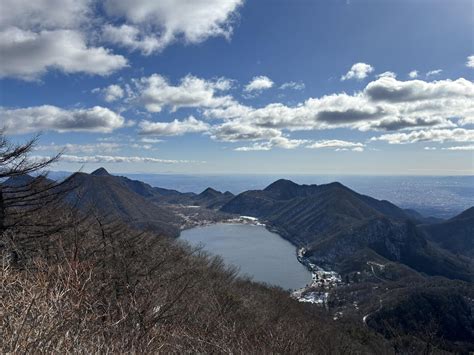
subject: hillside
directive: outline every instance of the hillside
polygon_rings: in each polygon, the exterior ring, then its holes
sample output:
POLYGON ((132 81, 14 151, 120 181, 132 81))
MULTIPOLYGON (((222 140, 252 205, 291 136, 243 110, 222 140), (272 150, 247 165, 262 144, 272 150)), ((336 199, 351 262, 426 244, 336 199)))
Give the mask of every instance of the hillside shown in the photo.
POLYGON ((472 265, 468 260, 460 260, 447 250, 443 250, 427 241, 424 232, 415 225, 415 220, 401 209, 387 201, 383 201, 359 194, 339 183, 320 185, 299 185, 287 180, 279 180, 262 190, 245 192, 237 196, 222 207, 222 211, 258 217, 264 220, 286 238, 295 244, 306 248, 306 256, 319 265, 324 265, 330 269, 339 268, 349 258, 358 251, 369 249, 388 260, 397 262, 429 275, 438 275, 472 281, 473 272, 472 265))
POLYGON ((68 195, 67 199, 81 210, 91 214, 96 213, 100 216, 111 219, 116 218, 134 227, 141 229, 149 229, 166 235, 177 236, 183 222, 182 218, 163 207, 161 207, 146 198, 148 190, 146 184, 137 183, 127 179, 110 175, 103 168, 90 174, 82 173, 76 173, 68 180, 68 185, 76 189, 68 195))
MULTIPOLYGON (((428 232, 435 231, 445 237, 454 231, 455 236, 467 237, 472 227, 473 208, 450 220, 439 224, 417 226, 421 219, 412 211, 404 211, 387 201, 381 201, 355 192, 339 183, 320 185, 299 185, 287 180, 279 180, 262 190, 247 191, 236 196, 208 188, 198 195, 154 187, 139 181, 112 175, 102 168, 90 174, 76 173, 66 180, 67 198, 70 207, 77 208, 89 216, 80 227, 86 233, 91 249, 104 247, 97 238, 88 234, 94 230, 99 236, 101 226, 92 227, 96 215, 101 220, 114 220, 112 235, 104 245, 110 244, 110 264, 107 269, 114 284, 123 282, 123 286, 107 291, 119 298, 130 276, 127 264, 134 263, 142 276, 143 259, 129 248, 138 248, 152 260, 158 261, 162 256, 163 249, 149 249, 141 238, 134 240, 124 224, 136 229, 152 231, 158 235, 177 236, 181 228, 228 217, 225 213, 255 216, 266 222, 269 228, 275 230, 298 247, 306 247, 303 256, 307 262, 339 273, 343 281, 337 287, 321 286, 328 299, 325 311, 294 302, 284 292, 238 279, 216 286, 215 278, 222 277, 222 273, 213 271, 205 256, 198 255, 200 266, 196 266, 193 251, 182 250, 179 244, 149 235, 150 240, 160 241, 168 253, 177 253, 165 263, 172 264, 178 280, 189 274, 181 290, 167 284, 168 276, 159 274, 161 281, 153 286, 168 295, 166 301, 173 305, 174 297, 191 285, 186 297, 200 302, 197 306, 203 323, 214 311, 213 305, 207 305, 209 295, 221 297, 216 309, 224 320, 238 323, 244 333, 253 327, 238 314, 256 314, 254 307, 262 308, 261 318, 269 311, 278 319, 287 314, 278 329, 283 329, 282 337, 288 337, 288 326, 300 321, 300 330, 305 332, 312 328, 333 327, 339 338, 344 331, 343 322, 334 321, 342 316, 350 334, 361 332, 366 340, 362 341, 344 335, 344 339, 354 343, 347 349, 395 349, 416 352, 431 344, 450 351, 473 349, 468 340, 473 328, 472 299, 469 289, 473 279, 472 258, 455 256, 432 235, 427 239, 428 232), (451 316, 438 312, 426 317, 417 316, 417 307, 430 311, 433 304, 450 312, 451 316), (436 334, 424 334, 434 318, 438 322, 436 334), (126 254, 120 262, 116 261, 118 249, 126 254), (386 337, 383 342, 372 330, 386 337), (208 281, 201 284, 196 275, 208 281), (319 321, 312 319, 316 313, 319 321)), ((10 179, 9 184, 17 186, 33 181, 31 177, 23 176, 10 179)), ((179 309, 196 311, 186 299, 179 299, 179 309)), ((72 234, 61 236, 61 240, 77 248, 72 234)), ((301 345, 308 351, 322 348, 300 339, 301 345)), ((151 302, 145 295, 141 312, 149 312, 151 302)), ((247 350, 255 342, 239 332, 245 338, 247 350)), ((285 347, 271 345, 270 349, 284 352, 285 347)), ((275 331, 275 323, 271 320, 264 324, 275 331)), ((173 323, 174 330, 181 331, 182 324, 173 323)), ((184 326, 189 327, 190 319, 185 316, 184 326)), ((99 268, 95 272, 103 278, 103 269, 99 268)), ((228 334, 235 334, 239 330, 231 329, 228 334)), ((337 343, 330 348, 341 350, 337 343)), ((203 334, 203 338, 210 340, 211 336, 203 334)), ((46 249, 52 248, 48 240, 46 249)), ((198 349, 215 349, 205 346, 198 349)), ((165 268, 165 275, 172 269, 165 268)))
POLYGON ((473 206, 460 214, 446 221, 438 223, 423 225, 421 227, 427 234, 428 238, 440 246, 454 253, 474 258, 474 208, 473 206))

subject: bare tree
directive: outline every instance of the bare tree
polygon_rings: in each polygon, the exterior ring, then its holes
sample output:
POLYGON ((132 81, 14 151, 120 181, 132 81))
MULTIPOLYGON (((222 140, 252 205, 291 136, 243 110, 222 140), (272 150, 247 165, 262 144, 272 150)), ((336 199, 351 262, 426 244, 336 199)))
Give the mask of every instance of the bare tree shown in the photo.
MULTIPOLYGON (((3 131, 0 131, 0 236, 2 243, 1 247, 5 249, 6 235, 8 230, 14 227, 28 226, 27 217, 36 212, 51 201, 61 193, 57 183, 46 178, 45 169, 60 158, 60 153, 52 157, 41 159, 36 159, 32 156, 32 152, 38 140, 38 135, 24 143, 12 143, 5 135, 3 131), (30 176, 29 174, 35 174, 35 177, 30 176)), ((14 260, 17 256, 16 251, 11 251, 14 260)))

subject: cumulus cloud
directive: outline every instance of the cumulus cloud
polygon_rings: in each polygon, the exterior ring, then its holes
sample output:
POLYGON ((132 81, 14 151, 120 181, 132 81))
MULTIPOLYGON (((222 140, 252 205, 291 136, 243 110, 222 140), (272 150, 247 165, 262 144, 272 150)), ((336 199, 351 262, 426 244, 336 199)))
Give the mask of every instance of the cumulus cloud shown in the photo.
POLYGON ((470 68, 474 68, 474 55, 472 55, 467 57, 466 66, 470 68))
POLYGON ((255 108, 238 104, 216 109, 208 109, 203 112, 209 118, 218 118, 232 122, 233 127, 238 124, 244 127, 252 126, 264 128, 285 129, 292 131, 299 130, 316 130, 343 127, 364 130, 396 130, 408 128, 432 126, 441 127, 451 127, 455 125, 450 118, 461 118, 461 122, 469 123, 469 117, 474 117, 474 84, 462 78, 454 81, 446 80, 427 82, 416 80, 403 82, 389 77, 383 77, 368 84, 363 91, 350 95, 344 93, 338 94, 326 95, 319 98, 311 98, 302 103, 293 106, 289 106, 279 103, 270 104, 260 108, 255 108))
POLYGON ((112 84, 102 90, 101 91, 106 102, 113 102, 120 99, 124 97, 124 90, 118 85, 112 84))
POLYGON ((182 135, 186 133, 193 133, 204 132, 208 130, 210 126, 206 123, 198 120, 191 116, 184 120, 180 121, 176 119, 170 122, 153 122, 144 120, 139 123, 140 128, 139 133, 143 135, 168 136, 175 136, 182 135))
POLYGON ((341 77, 341 81, 343 81, 351 79, 362 80, 366 78, 370 73, 374 71, 374 67, 368 64, 359 62, 359 63, 354 64, 351 68, 346 74, 341 77))
POLYGON ((2 0, 1 8, 9 10, 0 12, 0 77, 13 77, 28 80, 36 80, 49 69, 53 69, 68 73, 83 73, 99 75, 107 75, 127 66, 127 61, 123 56, 114 54, 108 49, 98 46, 92 46, 87 42, 88 37, 83 30, 89 27, 90 18, 94 16, 91 8, 92 0, 66 0, 62 1, 52 0, 2 0))
POLYGON ((406 133, 400 133, 386 134, 376 137, 371 138, 371 141, 385 141, 391 144, 405 144, 428 141, 444 143, 445 142, 474 142, 474 130, 471 130, 460 128, 455 129, 441 129, 419 130, 413 131, 406 133))
POLYGON ((230 95, 219 96, 217 92, 228 90, 232 84, 230 80, 223 78, 208 81, 191 75, 188 75, 182 79, 179 84, 175 86, 169 83, 167 79, 158 74, 154 74, 149 77, 145 77, 133 81, 134 87, 132 101, 144 106, 149 112, 159 112, 166 106, 170 107, 173 112, 180 108, 187 107, 203 107, 205 108, 227 106, 234 102, 230 95))
MULTIPOLYGON (((162 159, 150 157, 134 156, 115 156, 103 155, 81 156, 65 154, 61 156, 61 161, 63 162, 84 164, 89 163, 160 163, 167 164, 190 163, 195 163, 195 161, 183 160, 176 160, 162 159)), ((34 157, 39 159, 50 158, 48 157, 34 157)))
POLYGON ((108 75, 127 66, 127 60, 121 55, 114 54, 111 50, 103 46, 104 43, 114 43, 149 54, 161 50, 177 39, 182 39, 187 43, 199 43, 210 37, 223 36, 229 39, 232 33, 232 20, 243 0, 186 0, 164 1, 142 0, 133 1, 109 0, 99 3, 94 0, 2 0, 0 8, 9 10, 0 11, 0 77, 11 77, 27 80, 36 80, 49 70, 58 70, 65 73, 83 73, 97 75, 108 75))
POLYGON ((415 80, 402 82, 392 78, 385 77, 370 83, 365 88, 364 93, 371 99, 375 101, 404 102, 409 102, 449 98, 467 98, 474 97, 474 86, 472 82, 462 78, 454 81, 446 80, 431 82, 427 82, 420 80, 415 80))
POLYGON ((167 1, 139 0, 134 1, 106 0, 104 6, 106 12, 110 17, 125 21, 121 26, 105 25, 104 34, 105 39, 133 50, 138 50, 147 55, 156 51, 160 51, 170 44, 179 39, 183 39, 187 43, 199 43, 209 38, 222 36, 229 39, 233 31, 232 22, 238 8, 242 4, 242 0, 196 0, 192 1, 182 0, 167 1))
POLYGON ((87 19, 91 12, 90 5, 92 0, 37 0, 33 1, 27 0, 1 0, 1 8, 5 10, 0 12, 0 27, 18 26, 21 28, 37 28, 42 29, 69 28, 73 28, 77 27, 87 19))
POLYGON ((277 129, 272 128, 260 127, 253 125, 249 123, 248 124, 242 123, 238 121, 230 121, 216 126, 212 127, 211 132, 211 137, 216 140, 232 142, 249 140, 247 141, 270 139, 281 136, 281 132, 277 129))
POLYGON ((414 71, 410 71, 408 75, 411 79, 414 79, 418 77, 419 76, 419 72, 416 70, 412 70, 414 71))
POLYGON ((269 89, 273 87, 274 83, 271 79, 266 76, 256 76, 245 86, 244 91, 247 92, 261 91, 264 90, 269 89))
POLYGON ((125 119, 120 115, 106 108, 98 106, 85 109, 75 109, 67 110, 54 106, 46 105, 31 107, 14 109, 0 108, 0 125, 5 127, 7 133, 12 134, 20 134, 43 131, 48 131, 65 132, 69 131, 86 132, 99 132, 108 133, 125 125, 125 119))
POLYGON ((100 47, 88 47, 83 34, 73 30, 46 30, 39 32, 34 32, 11 27, 0 31, 0 77, 14 77, 29 80, 37 79, 49 69, 55 69, 67 73, 82 73, 102 75, 108 75, 128 65, 124 56, 112 54, 110 50, 100 47))
POLYGON ((302 82, 298 82, 290 81, 292 82, 287 82, 281 85, 280 88, 282 90, 290 89, 295 90, 304 90, 305 88, 305 84, 302 82))
MULTIPOLYGON (((365 89, 350 95, 345 93, 328 95, 317 98, 311 98, 293 106, 288 106, 281 103, 274 103, 258 108, 247 106, 234 102, 228 106, 205 109, 203 115, 209 119, 219 119, 224 121, 210 128, 211 138, 223 141, 257 141, 253 145, 244 147, 239 150, 269 150, 272 146, 267 143, 271 138, 284 136, 284 132, 304 130, 321 130, 337 128, 347 128, 365 131, 375 130, 394 131, 422 128, 439 129, 453 129, 460 125, 468 125, 474 121, 474 83, 465 79, 426 82, 421 80, 401 81, 389 76, 384 76, 366 85, 365 89)), ((364 147, 357 146, 352 148, 340 147, 335 149, 353 149, 360 150, 364 147)))
POLYGON ((363 143, 346 141, 342 140, 319 140, 305 147, 315 149, 327 148, 344 149, 364 148, 365 146, 363 143))

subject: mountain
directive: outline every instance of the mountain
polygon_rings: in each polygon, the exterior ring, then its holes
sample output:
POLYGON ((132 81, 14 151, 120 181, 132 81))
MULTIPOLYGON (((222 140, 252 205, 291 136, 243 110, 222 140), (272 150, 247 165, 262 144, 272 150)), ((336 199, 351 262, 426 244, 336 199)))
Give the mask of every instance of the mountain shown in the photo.
POLYGON ((460 214, 446 221, 438 223, 422 225, 421 228, 425 231, 428 236, 428 238, 440 246, 454 253, 474 258, 474 207, 471 207, 460 214))
POLYGON ((427 240, 424 231, 416 226, 414 220, 403 210, 387 201, 379 200, 358 193, 337 182, 323 185, 299 185, 288 180, 278 180, 262 190, 247 191, 237 195, 220 209, 225 212, 253 216, 263 220, 281 235, 296 245, 305 247, 307 257, 318 265, 334 269, 340 268, 344 264, 347 269, 347 260, 362 250, 370 250, 386 260, 400 263, 420 272, 430 275, 438 275, 465 280, 471 280, 473 275, 472 264, 467 260, 461 260, 448 251, 442 249, 427 240))
POLYGON ((214 208, 220 208, 234 197, 234 195, 228 191, 223 193, 212 188, 209 187, 203 191, 198 195, 193 198, 194 204, 202 206, 213 209, 214 208))
POLYGON ((398 220, 405 220, 410 218, 403 210, 387 201, 380 201, 364 195, 359 194, 339 183, 334 183, 322 185, 299 185, 287 180, 278 180, 262 190, 247 191, 238 195, 223 206, 221 211, 251 216, 263 219, 274 225, 285 234, 288 239, 294 239, 299 243, 310 243, 324 236, 335 232, 368 219, 385 216, 398 220))
POLYGON ((55 183, 54 181, 42 175, 35 177, 26 174, 24 175, 16 176, 8 178, 7 180, 2 183, 2 186, 10 188, 19 188, 40 184, 49 186, 55 183))
POLYGON ((97 176, 111 176, 105 168, 101 167, 102 168, 99 168, 91 173, 90 175, 97 176))
POLYGON ((333 268, 345 263, 358 251, 368 249, 373 251, 384 259, 388 262, 396 262, 407 266, 419 272, 433 276, 438 275, 453 279, 458 279, 468 281, 473 281, 474 270, 471 262, 467 259, 459 258, 447 251, 440 248, 425 239, 425 234, 412 221, 408 220, 404 222, 395 222, 385 217, 381 217, 362 223, 357 227, 343 230, 319 242, 313 243, 306 254, 318 265, 333 268))
POLYGON ((125 187, 142 196, 146 198, 152 198, 154 202, 163 203, 177 203, 183 200, 188 200, 196 195, 192 193, 182 193, 178 191, 174 190, 155 187, 141 181, 127 178, 128 177, 111 175, 107 170, 102 167, 89 174, 95 176, 111 177, 115 179, 125 186, 125 187))
MULTIPOLYGON (((88 174, 79 172, 72 175, 69 179, 67 185, 75 189, 69 193, 66 199, 87 213, 96 213, 102 217, 111 218, 117 218, 139 229, 150 229, 161 234, 173 236, 179 235, 180 227, 183 221, 181 217, 165 208, 158 205, 145 197, 148 190, 147 186, 136 183, 128 179, 111 175, 106 170, 102 168, 88 174)), ((150 198, 153 194, 150 191, 150 198)))

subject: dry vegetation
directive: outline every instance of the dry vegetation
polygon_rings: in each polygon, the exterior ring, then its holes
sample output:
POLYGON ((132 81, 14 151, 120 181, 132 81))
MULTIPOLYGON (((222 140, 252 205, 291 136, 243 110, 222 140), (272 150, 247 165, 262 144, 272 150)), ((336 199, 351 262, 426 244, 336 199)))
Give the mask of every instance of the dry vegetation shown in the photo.
POLYGON ((206 352, 248 352, 267 351, 287 353, 308 352, 334 352, 375 351, 382 349, 383 344, 358 326, 338 324, 327 317, 322 310, 295 302, 284 291, 255 284, 245 280, 236 279, 235 272, 225 267, 220 259, 207 257, 199 251, 176 245, 173 241, 146 234, 136 234, 114 224, 103 226, 89 220, 83 225, 48 238, 48 251, 22 259, 14 266, 4 261, 1 269, 2 352, 63 351, 96 352, 162 352, 179 351, 206 352))
MULTIPOLYGON (((384 340, 370 332, 360 324, 333 321, 322 309, 293 301, 285 291, 236 278, 236 271, 225 266, 221 260, 162 236, 132 231, 125 226, 90 212, 89 216, 84 216, 57 198, 43 199, 47 191, 59 191, 46 184, 40 194, 41 185, 36 185, 34 194, 23 194, 22 199, 28 198, 38 203, 8 205, 9 197, 20 195, 0 190, 2 216, 0 288, 1 332, 0 353, 52 352, 107 353, 203 352, 352 353, 385 353, 390 350, 384 340)), ((0 167, 4 177, 20 175, 18 169, 11 173, 16 165, 5 161, 0 167)), ((37 170, 34 165, 26 165, 29 149, 23 149, 19 157, 29 172, 37 170)), ((17 148, 4 143, 3 155, 17 148)))

